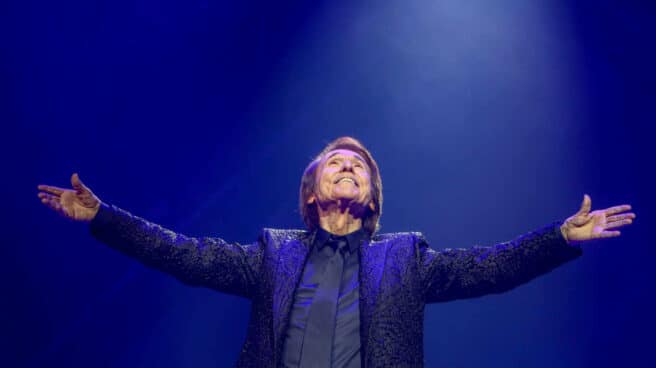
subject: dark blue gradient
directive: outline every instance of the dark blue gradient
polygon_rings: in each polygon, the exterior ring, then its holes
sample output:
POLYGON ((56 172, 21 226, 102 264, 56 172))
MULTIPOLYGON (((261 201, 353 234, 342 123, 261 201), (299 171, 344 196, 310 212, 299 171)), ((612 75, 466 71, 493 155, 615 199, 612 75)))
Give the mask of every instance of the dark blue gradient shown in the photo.
POLYGON ((414 0, 399 2, 347 1, 320 2, 212 1, 12 1, 0 4, 0 119, 2 126, 3 259, 0 304, 2 308, 1 367, 228 367, 236 360, 246 333, 249 301, 183 285, 172 277, 153 271, 93 240, 85 226, 64 220, 39 203, 36 184, 69 185, 70 174, 76 171, 101 199, 189 236, 219 236, 229 241, 253 242, 262 227, 302 228, 296 201, 304 165, 331 139, 351 134, 368 146, 381 166, 384 188, 383 232, 422 231, 435 249, 501 242, 577 211, 584 193, 590 193, 594 209, 630 202, 639 216, 620 238, 586 244, 583 257, 507 294, 427 306, 425 326, 426 366, 431 367, 651 367, 656 308, 653 231, 656 94, 656 12, 648 2, 599 1, 569 2, 414 0))

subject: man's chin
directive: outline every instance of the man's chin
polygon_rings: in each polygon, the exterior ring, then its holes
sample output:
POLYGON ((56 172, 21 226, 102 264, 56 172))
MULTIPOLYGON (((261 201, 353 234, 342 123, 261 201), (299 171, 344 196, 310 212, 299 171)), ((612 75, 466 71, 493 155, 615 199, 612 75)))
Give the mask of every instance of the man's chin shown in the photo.
POLYGON ((343 202, 341 201, 348 202, 357 201, 358 199, 358 193, 348 192, 340 192, 338 191, 333 193, 333 198, 334 198, 338 201, 343 202))

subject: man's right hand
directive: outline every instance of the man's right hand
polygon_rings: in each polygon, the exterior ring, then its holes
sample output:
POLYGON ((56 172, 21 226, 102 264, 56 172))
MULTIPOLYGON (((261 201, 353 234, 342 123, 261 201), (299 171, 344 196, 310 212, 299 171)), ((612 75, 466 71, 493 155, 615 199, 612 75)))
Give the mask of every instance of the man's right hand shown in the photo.
POLYGON ((63 216, 72 220, 84 222, 90 222, 96 215, 100 207, 101 203, 100 199, 93 194, 91 190, 82 183, 77 173, 74 173, 71 177, 71 184, 74 189, 66 189, 45 185, 38 185, 39 192, 38 196, 43 204, 59 213, 63 216))

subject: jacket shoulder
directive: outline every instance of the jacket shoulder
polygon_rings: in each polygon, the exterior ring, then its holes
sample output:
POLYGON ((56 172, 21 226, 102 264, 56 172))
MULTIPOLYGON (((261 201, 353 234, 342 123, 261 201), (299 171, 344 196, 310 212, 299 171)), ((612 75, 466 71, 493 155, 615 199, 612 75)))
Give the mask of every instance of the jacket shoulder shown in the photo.
POLYGON ((397 232, 393 233, 375 234, 373 238, 372 237, 372 242, 402 242, 413 243, 424 240, 424 235, 420 232, 397 232))
POLYGON ((264 241, 268 243, 281 244, 289 242, 289 241, 302 240, 306 239, 310 234, 307 230, 297 229, 284 229, 264 228, 261 233, 261 237, 264 241))

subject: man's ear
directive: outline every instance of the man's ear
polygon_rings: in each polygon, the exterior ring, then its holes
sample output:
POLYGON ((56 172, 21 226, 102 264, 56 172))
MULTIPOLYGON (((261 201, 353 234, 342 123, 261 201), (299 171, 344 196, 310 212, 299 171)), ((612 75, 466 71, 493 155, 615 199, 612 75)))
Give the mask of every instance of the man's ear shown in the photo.
POLYGON ((312 204, 316 202, 316 197, 313 193, 312 195, 310 195, 306 202, 308 204, 312 204))
POLYGON ((371 202, 370 200, 369 207, 373 213, 374 211, 375 213, 375 204, 373 200, 371 202))

